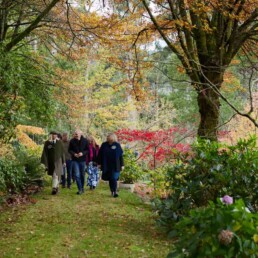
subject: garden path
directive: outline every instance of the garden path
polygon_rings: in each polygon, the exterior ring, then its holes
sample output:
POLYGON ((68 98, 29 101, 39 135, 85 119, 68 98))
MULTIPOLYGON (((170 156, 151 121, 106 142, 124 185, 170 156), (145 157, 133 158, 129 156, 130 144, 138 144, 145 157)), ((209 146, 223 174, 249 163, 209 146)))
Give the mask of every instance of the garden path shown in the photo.
POLYGON ((63 257, 67 258, 84 257, 108 257, 117 258, 130 257, 134 258, 147 257, 156 258, 166 257, 169 251, 169 243, 165 235, 158 232, 150 205, 146 204, 136 195, 124 190, 119 190, 119 198, 111 198, 108 187, 103 181, 94 191, 87 190, 83 195, 76 196, 76 187, 74 184, 71 190, 67 189, 61 189, 60 193, 56 196, 50 195, 50 188, 46 187, 43 191, 35 196, 36 202, 32 204, 8 208, 0 214, 0 258, 25 257, 63 257))

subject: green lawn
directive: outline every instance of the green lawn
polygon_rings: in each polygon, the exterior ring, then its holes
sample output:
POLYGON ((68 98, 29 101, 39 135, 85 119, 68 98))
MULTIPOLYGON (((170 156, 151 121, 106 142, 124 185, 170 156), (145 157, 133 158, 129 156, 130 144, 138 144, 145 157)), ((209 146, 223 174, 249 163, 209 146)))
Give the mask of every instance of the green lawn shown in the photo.
POLYGON ((161 234, 155 226, 155 222, 149 205, 143 203, 136 195, 121 189, 119 193, 119 198, 112 198, 106 184, 101 183, 96 190, 92 191, 87 190, 83 195, 77 196, 75 184, 71 189, 62 189, 58 196, 54 196, 50 195, 50 188, 46 188, 42 193, 36 195, 37 203, 8 209, 0 215, 0 257, 54 257, 63 257, 67 258, 80 257, 110 257, 114 258, 131 257, 166 257, 169 250, 169 243, 165 235, 161 234))

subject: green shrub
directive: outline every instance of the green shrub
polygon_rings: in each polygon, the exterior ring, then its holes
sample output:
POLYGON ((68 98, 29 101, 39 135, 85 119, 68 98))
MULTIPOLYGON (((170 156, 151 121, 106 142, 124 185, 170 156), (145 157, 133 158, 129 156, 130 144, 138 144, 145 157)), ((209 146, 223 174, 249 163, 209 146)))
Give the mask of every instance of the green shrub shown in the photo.
POLYGON ((240 199, 233 204, 229 205, 224 204, 218 199, 218 204, 214 204, 213 202, 209 202, 208 206, 204 208, 198 208, 191 210, 189 216, 186 216, 174 226, 174 230, 170 232, 170 236, 174 238, 174 248, 168 257, 192 257, 196 258, 201 257, 230 257, 228 258, 236 257, 257 258, 258 250, 258 234, 257 230, 258 226, 258 214, 253 214, 245 208, 244 202, 240 199))
POLYGON ((15 193, 23 191, 27 186, 34 184, 39 184, 39 181, 41 181, 45 173, 44 167, 40 163, 40 150, 29 150, 24 147, 20 145, 14 145, 13 157, 4 157, 0 158, 0 191, 5 193, 9 192, 10 193, 15 193))
POLYGON ((13 193, 21 191, 24 188, 25 184, 26 172, 24 167, 16 161, 10 159, 0 158, 0 191, 13 193))
POLYGON ((125 148, 124 151, 124 162, 125 164, 123 172, 122 170, 120 176, 120 180, 125 183, 132 183, 136 182, 140 179, 141 179, 143 173, 141 168, 138 164, 137 162, 137 158, 134 152, 131 150, 127 148, 125 148))
POLYGON ((234 146, 224 146, 216 142, 202 141, 198 141, 192 148, 193 154, 190 156, 181 156, 176 160, 175 164, 167 168, 167 184, 171 193, 166 200, 162 200, 156 199, 153 203, 154 207, 160 215, 158 220, 159 224, 169 230, 173 225, 173 221, 177 221, 181 216, 186 215, 193 208, 206 206, 210 200, 215 201, 218 196, 222 196, 228 194, 237 199, 242 198, 249 209, 253 212, 258 210, 258 151, 255 145, 256 141, 254 137, 247 140, 241 140, 234 146))
POLYGON ((20 164, 24 167, 26 172, 25 185, 28 185, 36 183, 43 178, 45 174, 45 170, 44 166, 40 163, 40 156, 42 151, 41 148, 30 150, 32 149, 27 149, 21 145, 17 145, 15 148, 15 154, 16 158, 20 164))
POLYGON ((166 180, 166 176, 168 168, 168 165, 164 165, 160 167, 159 167, 154 170, 149 170, 144 173, 148 174, 149 185, 152 189, 153 187, 153 192, 154 196, 161 197, 159 198, 164 198, 169 194, 168 183, 166 180))

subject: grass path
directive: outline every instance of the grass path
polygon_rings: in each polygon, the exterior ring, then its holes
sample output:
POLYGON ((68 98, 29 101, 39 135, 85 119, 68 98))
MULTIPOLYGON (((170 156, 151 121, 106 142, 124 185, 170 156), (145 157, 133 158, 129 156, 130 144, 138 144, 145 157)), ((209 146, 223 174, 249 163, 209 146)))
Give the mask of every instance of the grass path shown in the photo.
POLYGON ((137 258, 142 257, 155 257, 159 258, 164 257, 168 254, 169 248, 169 243, 165 236, 158 232, 149 205, 145 204, 135 195, 130 193, 125 190, 120 190, 119 194, 119 198, 112 198, 106 184, 101 183, 95 191, 87 191, 81 196, 75 195, 76 189, 74 184, 72 190, 66 189, 61 189, 59 196, 54 196, 50 195, 50 188, 46 188, 42 193, 36 195, 37 202, 34 204, 12 208, 0 214, 0 257, 8 258, 17 257, 36 257, 57 258, 62 257, 66 258, 89 257, 110 257, 114 258, 133 257, 137 258))

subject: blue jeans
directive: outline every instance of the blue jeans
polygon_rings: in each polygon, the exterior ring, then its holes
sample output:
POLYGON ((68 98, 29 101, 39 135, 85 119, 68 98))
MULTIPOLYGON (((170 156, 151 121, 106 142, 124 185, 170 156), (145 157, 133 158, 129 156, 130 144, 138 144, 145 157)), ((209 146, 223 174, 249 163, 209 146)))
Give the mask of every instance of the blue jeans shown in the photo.
POLYGON ((61 176, 62 186, 65 187, 67 181, 67 187, 70 187, 71 185, 72 169, 72 160, 66 160, 66 167, 63 168, 63 175, 61 176), (66 175, 66 171, 67 173, 67 178, 66 175))
POLYGON ((72 167, 74 171, 75 175, 75 178, 77 185, 79 191, 83 191, 84 189, 85 178, 86 162, 82 161, 83 162, 73 161, 72 162, 72 167))
POLYGON ((112 192, 116 192, 117 190, 117 181, 120 175, 120 172, 118 171, 116 172, 112 172, 111 179, 110 177, 109 183, 110 191, 112 192))

